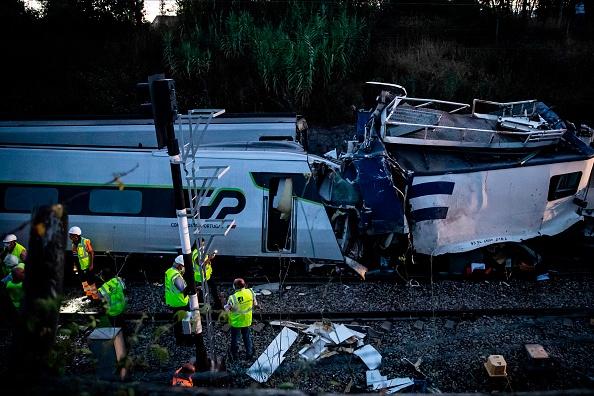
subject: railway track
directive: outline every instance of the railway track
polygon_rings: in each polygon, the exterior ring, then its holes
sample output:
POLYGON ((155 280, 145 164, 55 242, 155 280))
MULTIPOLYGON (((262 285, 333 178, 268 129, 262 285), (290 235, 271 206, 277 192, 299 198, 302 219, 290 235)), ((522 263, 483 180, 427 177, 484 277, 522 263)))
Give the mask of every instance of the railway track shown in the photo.
MULTIPOLYGON (((560 317, 565 318, 588 317, 594 317, 594 309, 578 308, 516 308, 514 309, 476 309, 454 310, 420 310, 398 311, 332 312, 262 312, 254 311, 253 316, 255 320, 262 321, 285 320, 291 321, 312 322, 327 319, 335 321, 371 321, 394 320, 416 320, 425 318, 440 317, 451 318, 459 320, 473 320, 479 317, 514 316, 519 317, 560 317)), ((125 320, 140 320, 158 322, 168 322, 171 318, 171 314, 163 312, 150 314, 145 312, 127 312, 122 315, 125 320)), ((71 313, 60 313, 60 320, 67 321, 88 320, 90 316, 97 316, 99 312, 93 311, 71 313)), ((212 312, 213 321, 218 321, 218 312, 212 312)))

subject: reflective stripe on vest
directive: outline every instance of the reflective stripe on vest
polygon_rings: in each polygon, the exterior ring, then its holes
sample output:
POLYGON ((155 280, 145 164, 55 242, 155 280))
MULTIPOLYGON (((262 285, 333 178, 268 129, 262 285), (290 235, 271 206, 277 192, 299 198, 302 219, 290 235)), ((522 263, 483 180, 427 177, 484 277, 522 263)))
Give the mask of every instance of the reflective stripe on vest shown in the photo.
POLYGON ((165 274, 165 296, 166 304, 172 307, 180 307, 184 306, 188 304, 189 300, 188 296, 184 297, 183 292, 178 290, 175 286, 174 282, 177 277, 181 278, 185 288, 186 284, 181 275, 179 271, 173 268, 169 268, 165 274))
POLYGON ((107 282, 102 285, 100 289, 102 295, 106 297, 107 305, 107 313, 111 316, 115 316, 120 314, 125 309, 126 305, 126 301, 124 293, 124 285, 122 280, 118 277, 114 277, 107 282))
POLYGON ((90 262, 89 253, 87 249, 87 243, 88 239, 82 237, 78 245, 73 245, 73 252, 77 252, 76 253, 78 257, 81 270, 86 270, 89 266, 90 262))
MULTIPOLYGON (((192 259, 194 271, 195 281, 198 282, 202 282, 202 278, 199 263, 207 258, 203 250, 194 249, 192 252, 192 259)), ((208 261, 205 266, 205 270, 206 280, 210 279, 212 272, 212 267, 210 261, 208 261)))
POLYGON ((254 292, 250 289, 243 289, 234 293, 230 298, 232 302, 232 308, 229 317, 229 324, 233 327, 247 327, 251 325, 252 321, 252 312, 254 296, 254 292))

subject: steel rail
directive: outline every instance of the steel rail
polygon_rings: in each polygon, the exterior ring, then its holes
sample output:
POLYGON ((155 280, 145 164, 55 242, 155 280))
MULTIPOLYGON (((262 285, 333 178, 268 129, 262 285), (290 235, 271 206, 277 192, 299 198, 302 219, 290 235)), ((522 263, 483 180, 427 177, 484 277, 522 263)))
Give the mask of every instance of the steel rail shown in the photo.
MULTIPOLYGON (((437 317, 444 318, 456 318, 462 320, 473 320, 479 317, 513 316, 524 317, 561 317, 565 318, 588 317, 594 317, 594 308, 505 308, 501 309, 477 309, 455 310, 416 310, 394 311, 331 312, 327 311, 315 312, 260 312, 256 310, 253 314, 254 319, 258 321, 266 321, 279 320, 308 322, 319 321, 324 319, 345 321, 349 320, 354 321, 403 320, 414 320, 437 317)), ((122 315, 125 320, 138 320, 160 322, 171 320, 172 316, 170 313, 161 312, 152 314, 144 312, 127 312, 122 315)), ((91 315, 95 317, 100 313, 88 311, 73 313, 60 313, 60 321, 89 320, 91 315)), ((212 312, 212 320, 218 320, 218 312, 212 312)))

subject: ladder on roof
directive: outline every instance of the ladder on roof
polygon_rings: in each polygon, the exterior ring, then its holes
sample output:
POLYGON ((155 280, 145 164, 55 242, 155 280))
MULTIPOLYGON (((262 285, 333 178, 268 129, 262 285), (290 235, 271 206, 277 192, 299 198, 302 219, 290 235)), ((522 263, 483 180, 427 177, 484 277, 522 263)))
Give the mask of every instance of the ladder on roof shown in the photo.
POLYGON ((231 166, 197 166, 196 161, 196 153, 212 119, 224 113, 225 109, 195 109, 188 112, 187 126, 189 127, 189 138, 186 144, 185 139, 182 118, 178 118, 178 133, 182 164, 186 175, 185 179, 188 191, 189 203, 188 215, 194 235, 193 241, 198 251, 198 259, 201 276, 201 288, 203 297, 208 349, 216 366, 217 362, 211 309, 215 299, 220 297, 211 295, 206 279, 205 266, 207 261, 212 253, 214 238, 218 236, 225 236, 234 226, 236 220, 222 219, 201 219, 201 207, 214 191, 212 186, 213 182, 223 177, 231 166))

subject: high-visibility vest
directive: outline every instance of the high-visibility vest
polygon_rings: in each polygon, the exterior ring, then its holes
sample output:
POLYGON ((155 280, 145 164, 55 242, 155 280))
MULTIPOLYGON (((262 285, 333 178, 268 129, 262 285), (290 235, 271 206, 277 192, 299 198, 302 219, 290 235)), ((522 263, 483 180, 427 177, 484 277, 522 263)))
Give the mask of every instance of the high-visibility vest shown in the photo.
POLYGON ((126 299, 124 293, 125 286, 121 278, 117 277, 114 277, 102 285, 99 290, 101 294, 105 299, 107 303, 106 308, 108 315, 113 316, 118 315, 123 312, 126 307, 126 299))
POLYGON ((229 297, 232 305, 229 317, 229 325, 236 328, 247 327, 252 324, 252 312, 254 296, 254 292, 250 289, 245 289, 245 288, 235 292, 234 294, 229 297))
POLYGON ((182 291, 180 291, 175 287, 174 283, 176 278, 179 277, 181 278, 185 288, 186 284, 185 281, 180 273, 177 269, 173 268, 169 268, 165 274, 165 296, 166 304, 172 307, 180 307, 184 306, 188 304, 189 300, 188 296, 184 296, 182 291))
POLYGON ((18 243, 17 242, 12 252, 9 252, 9 254, 16 256, 20 264, 21 262, 22 264, 21 253, 25 250, 26 250, 24 246, 23 246, 18 243))
POLYGON ((90 264, 90 260, 89 249, 91 241, 87 239, 82 237, 77 246, 73 243, 73 253, 76 253, 79 261, 80 266, 80 270, 87 270, 90 264))
MULTIPOLYGON (((204 251, 200 251, 197 249, 192 250, 192 260, 193 264, 195 281, 198 282, 202 282, 201 272, 200 267, 200 262, 208 258, 208 257, 204 251)), ((212 267, 209 259, 205 265, 205 273, 207 282, 210 278, 212 273, 212 267)))
POLYGON ((175 386, 193 387, 193 381, 191 377, 187 378, 183 378, 179 376, 182 369, 182 367, 180 367, 175 373, 172 380, 172 385, 175 386))
POLYGON ((7 292, 13 303, 16 308, 20 308, 20 303, 24 296, 23 282, 15 283, 12 280, 7 282, 6 287, 7 292))

